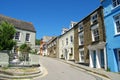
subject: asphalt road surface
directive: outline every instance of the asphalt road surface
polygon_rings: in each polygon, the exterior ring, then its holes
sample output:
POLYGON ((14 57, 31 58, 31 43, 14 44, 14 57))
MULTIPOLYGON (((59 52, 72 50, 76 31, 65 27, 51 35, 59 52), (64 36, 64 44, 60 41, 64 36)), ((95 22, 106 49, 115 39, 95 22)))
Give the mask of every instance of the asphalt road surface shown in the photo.
POLYGON ((40 65, 41 63, 43 67, 44 65, 45 70, 44 68, 44 74, 42 76, 32 79, 35 80, 101 80, 103 79, 97 78, 94 76, 80 70, 75 67, 65 63, 56 59, 52 58, 44 57, 40 57, 40 65))

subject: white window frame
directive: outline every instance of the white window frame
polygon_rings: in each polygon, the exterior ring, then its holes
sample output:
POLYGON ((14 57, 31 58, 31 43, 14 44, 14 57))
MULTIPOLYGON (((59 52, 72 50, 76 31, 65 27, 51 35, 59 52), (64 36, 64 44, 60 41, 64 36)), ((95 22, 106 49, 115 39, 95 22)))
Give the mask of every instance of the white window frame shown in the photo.
POLYGON ((83 31, 83 22, 79 23, 81 24, 78 24, 79 28, 78 26, 78 32, 83 31))
POLYGON ((21 37, 21 32, 19 31, 17 31, 15 35, 14 39, 20 41, 21 37), (18 39, 16 39, 16 34, 19 33, 18 39))
POLYGON ((79 45, 83 45, 84 43, 84 32, 80 32, 82 33, 79 33, 78 40, 79 38, 79 45), (81 38, 80 35, 81 36, 83 36, 82 40, 81 38), (83 43, 82 44, 82 42, 83 42, 83 43))
MULTIPOLYGON (((115 30, 115 35, 116 35, 120 34, 120 31, 118 32, 116 21, 117 23, 118 21, 120 26, 120 14, 115 16, 114 15, 114 20, 115 30), (115 19, 117 17, 118 15, 118 19, 115 19)), ((119 25, 118 27, 120 27, 119 25)))
MULTIPOLYGON (((100 37, 99 31, 98 27, 100 26, 98 24, 91 27, 92 40, 94 42, 95 40, 96 42, 95 37, 100 37), (94 34, 94 30, 97 29, 98 29, 98 36, 95 36, 94 34)), ((99 41, 98 39, 97 41, 99 41)))
POLYGON ((69 48, 71 49, 71 54, 73 54, 73 47, 69 48))
POLYGON ((55 40, 54 43, 55 46, 57 44, 55 40))
POLYGON ((120 0, 113 0, 115 1, 112 0, 112 5, 114 8, 120 6, 120 2, 117 2, 120 0), (114 4, 115 4, 115 5, 114 6, 114 4))
POLYGON ((98 15, 96 11, 95 13, 91 15, 91 25, 95 23, 97 20, 98 22, 98 15))
POLYGON ((66 45, 68 45, 68 38, 66 38, 66 45))
POLYGON ((73 41, 73 36, 71 34, 70 39, 71 44, 73 41))
POLYGON ((28 42, 30 42, 30 37, 31 37, 30 33, 26 33, 25 41, 28 42), (29 40, 27 40, 27 34, 29 34, 29 40))
POLYGON ((84 61, 84 55, 85 57, 84 52, 84 48, 80 49, 79 50, 79 60, 82 64, 84 61))

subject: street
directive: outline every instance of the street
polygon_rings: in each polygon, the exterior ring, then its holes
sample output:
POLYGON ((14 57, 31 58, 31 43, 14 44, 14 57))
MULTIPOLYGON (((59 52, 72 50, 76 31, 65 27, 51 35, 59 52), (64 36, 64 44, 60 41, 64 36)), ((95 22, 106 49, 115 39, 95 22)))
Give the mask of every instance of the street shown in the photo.
POLYGON ((33 79, 34 80, 100 80, 102 79, 97 79, 93 76, 89 74, 77 69, 74 67, 70 65, 65 63, 53 58, 44 57, 40 57, 40 61, 43 66, 45 67, 47 71, 45 71, 44 75, 33 79))

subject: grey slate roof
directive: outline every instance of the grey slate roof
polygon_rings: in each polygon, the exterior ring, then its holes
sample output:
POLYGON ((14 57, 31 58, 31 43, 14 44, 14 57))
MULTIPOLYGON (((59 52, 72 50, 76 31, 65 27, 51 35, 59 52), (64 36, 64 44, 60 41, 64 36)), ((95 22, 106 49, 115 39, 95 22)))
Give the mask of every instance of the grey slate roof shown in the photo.
POLYGON ((19 20, 11 18, 6 16, 0 15, 0 23, 2 21, 6 21, 14 25, 15 27, 15 28, 19 29, 24 30, 35 32, 36 32, 36 31, 32 23, 28 22, 26 22, 19 20))

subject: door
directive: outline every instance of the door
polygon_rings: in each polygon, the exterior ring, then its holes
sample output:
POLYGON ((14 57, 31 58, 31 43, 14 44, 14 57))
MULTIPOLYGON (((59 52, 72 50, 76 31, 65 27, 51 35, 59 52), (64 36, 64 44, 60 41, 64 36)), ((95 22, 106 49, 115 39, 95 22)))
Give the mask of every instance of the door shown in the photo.
POLYGON ((67 49, 65 49, 65 58, 67 61, 67 49))
POLYGON ((118 67, 120 73, 120 48, 118 51, 118 67))
POLYGON ((105 66, 104 59, 104 49, 101 49, 100 51, 101 63, 101 67, 104 68, 105 67, 104 64, 105 66))
POLYGON ((93 67, 96 68, 96 51, 94 49, 93 54, 93 67))

